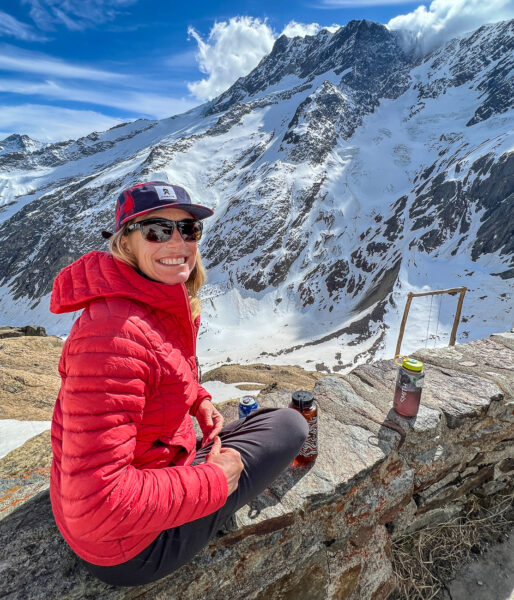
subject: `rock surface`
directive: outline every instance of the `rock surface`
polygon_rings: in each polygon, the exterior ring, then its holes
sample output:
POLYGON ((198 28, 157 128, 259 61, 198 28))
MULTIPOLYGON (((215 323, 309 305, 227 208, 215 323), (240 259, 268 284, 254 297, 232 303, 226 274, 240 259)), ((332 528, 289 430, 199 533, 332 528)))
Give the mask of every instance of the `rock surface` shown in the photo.
POLYGON ((33 336, 45 336, 47 335, 44 327, 40 326, 30 325, 20 327, 0 326, 0 339, 10 338, 10 337, 33 336))
MULTIPOLYGON (((195 600, 216 597, 255 599, 273 598, 374 600, 385 599, 395 587, 391 563, 391 537, 457 516, 466 493, 490 493, 513 485, 514 453, 512 334, 506 334, 452 348, 417 353, 426 363, 427 383, 418 417, 403 420, 391 410, 395 368, 392 359, 359 367, 343 378, 326 376, 317 382, 313 391, 320 408, 318 460, 309 468, 289 468, 266 491, 241 510, 192 562, 160 582, 136 588, 113 588, 90 577, 59 535, 51 514, 48 494, 49 432, 31 440, 0 461, 0 542, 1 598, 72 598, 133 599, 138 598, 195 600)), ((262 406, 286 406, 291 393, 280 390, 258 396, 262 406)), ((235 416, 234 404, 224 407, 227 418, 235 416)))
POLYGON ((254 389, 265 388, 268 392, 277 389, 290 389, 294 388, 312 391, 316 383, 323 375, 317 372, 307 371, 297 366, 280 366, 263 364, 241 365, 225 365, 211 370, 202 377, 202 382, 217 380, 225 383, 252 382, 263 385, 251 386, 237 385, 241 389, 254 389))
POLYGON ((508 540, 493 547, 486 554, 462 568, 448 587, 451 595, 446 594, 442 600, 513 600, 514 596, 514 530, 508 540))

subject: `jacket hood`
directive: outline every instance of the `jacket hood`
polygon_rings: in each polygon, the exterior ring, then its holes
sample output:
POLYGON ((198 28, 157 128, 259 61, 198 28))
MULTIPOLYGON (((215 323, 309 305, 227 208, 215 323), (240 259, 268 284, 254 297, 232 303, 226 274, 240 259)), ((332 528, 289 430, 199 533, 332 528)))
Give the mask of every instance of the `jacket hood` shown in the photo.
POLYGON ((192 320, 188 295, 184 284, 170 285, 152 281, 145 278, 129 265, 113 257, 109 252, 92 251, 62 270, 55 279, 50 301, 50 312, 58 314, 80 310, 88 306, 92 301, 102 298, 124 298, 138 301, 168 312, 172 309, 184 313, 183 317, 192 320))

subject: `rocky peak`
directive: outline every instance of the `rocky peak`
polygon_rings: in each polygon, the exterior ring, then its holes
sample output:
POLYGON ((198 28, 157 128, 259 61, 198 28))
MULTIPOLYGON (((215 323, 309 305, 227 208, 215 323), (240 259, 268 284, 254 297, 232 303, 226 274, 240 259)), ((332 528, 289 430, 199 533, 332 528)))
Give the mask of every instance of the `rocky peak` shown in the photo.
POLYGON ((354 123, 350 124, 345 117, 351 113, 347 97, 335 86, 328 81, 324 81, 321 86, 308 96, 298 107, 282 140, 281 150, 288 151, 289 158, 297 162, 307 158, 313 163, 319 164, 336 143, 337 137, 341 136, 346 139, 353 133, 354 123))
MULTIPOLYGON (((274 362, 283 353, 289 361, 311 362, 310 347, 315 346, 318 361, 340 370, 391 349, 392 333, 400 320, 403 294, 416 288, 468 286, 460 341, 502 329, 509 320, 508 281, 511 277, 512 225, 505 216, 512 200, 512 122, 510 78, 512 22, 488 26, 447 44, 423 60, 402 49, 400 35, 378 24, 355 20, 334 33, 324 30, 313 36, 280 39, 256 68, 217 99, 173 119, 135 122, 29 153, 0 156, 3 182, 0 216, 0 278, 3 319, 14 322, 20 317, 40 320, 52 332, 65 333, 72 318, 48 316, 45 303, 56 273, 87 250, 103 248, 99 230, 110 226, 114 199, 127 182, 144 181, 160 171, 189 188, 195 198, 204 199, 216 211, 201 246, 210 281, 205 290, 203 344, 212 366, 220 365, 222 348, 229 344, 239 362, 266 355, 274 362), (251 347, 239 337, 242 323, 255 340, 251 347), (39 174, 41 167, 47 169, 43 183, 39 174)), ((418 344, 426 342, 421 331, 410 336, 418 344)))
POLYGON ((17 153, 23 152, 28 153, 38 150, 44 146, 44 143, 33 139, 26 135, 12 134, 0 141, 0 154, 17 153))
POLYGON ((16 139, 5 147, 9 150, 0 151, 0 172, 16 169, 24 170, 39 166, 54 167, 89 156, 102 153, 112 148, 115 144, 131 138, 141 132, 154 126, 156 122, 143 119, 139 119, 133 122, 120 124, 100 133, 93 132, 76 140, 68 140, 45 144, 32 140, 27 136, 11 135, 0 143, 0 148, 7 140, 16 139), (20 148, 22 143, 26 143, 28 147, 27 151, 20 148), (20 142, 21 138, 26 138, 28 141, 20 142), (20 146, 18 150, 14 149, 16 144, 20 146))
POLYGON ((241 78, 214 102, 209 110, 211 114, 227 110, 235 103, 263 91, 279 82, 288 75, 293 75, 302 80, 311 80, 315 77, 330 71, 340 74, 351 69, 352 73, 345 77, 345 85, 358 88, 369 84, 375 76, 404 69, 412 60, 404 51, 398 34, 377 23, 362 20, 350 22, 333 33, 322 29, 317 35, 291 38, 280 36, 276 41, 270 54, 263 58, 257 67, 245 77, 241 78))
POLYGON ((448 88, 468 84, 480 93, 480 101, 472 118, 466 124, 471 126, 494 115, 503 113, 514 106, 514 81, 511 75, 514 65, 514 19, 491 25, 484 25, 472 34, 461 39, 454 39, 434 51, 424 59, 424 65, 429 69, 430 77, 416 84, 421 105, 427 98, 435 98, 445 93, 448 88))

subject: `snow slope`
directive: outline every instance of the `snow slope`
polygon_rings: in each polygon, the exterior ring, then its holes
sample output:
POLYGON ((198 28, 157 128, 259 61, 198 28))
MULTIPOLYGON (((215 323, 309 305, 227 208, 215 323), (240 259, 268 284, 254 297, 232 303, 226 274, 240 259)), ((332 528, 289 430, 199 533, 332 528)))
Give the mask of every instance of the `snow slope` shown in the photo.
MULTIPOLYGON (((215 216, 207 220, 201 248, 210 279, 203 291, 203 319, 199 347, 200 359, 207 369, 225 362, 299 364, 309 369, 345 370, 374 357, 392 357, 407 293, 461 286, 468 287, 457 341, 479 338, 512 327, 513 182, 512 21, 486 26, 419 59, 403 50, 398 35, 375 23, 360 20, 338 30, 304 38, 279 38, 270 54, 257 67, 218 98, 183 115, 159 121, 137 121, 77 140, 42 147, 26 142, 26 150, 0 154, 0 321, 15 325, 35 322, 60 335, 66 335, 76 315, 49 315, 49 294, 55 273, 86 251, 103 246, 98 232, 112 226, 114 200, 121 189, 134 182, 159 177, 185 185, 197 200, 215 209, 215 216)), ((414 299, 402 348, 405 354, 422 345, 447 345, 457 298, 448 296, 414 299)))

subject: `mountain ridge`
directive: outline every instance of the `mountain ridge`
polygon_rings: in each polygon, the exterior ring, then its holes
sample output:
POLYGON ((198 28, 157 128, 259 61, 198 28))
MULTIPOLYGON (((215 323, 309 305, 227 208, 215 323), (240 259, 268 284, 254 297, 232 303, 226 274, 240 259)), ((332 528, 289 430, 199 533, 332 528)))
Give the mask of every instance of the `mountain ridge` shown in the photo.
MULTIPOLYGON (((286 355, 303 365, 310 361, 313 340, 321 359, 333 370, 391 352, 403 294, 431 285, 454 287, 461 281, 469 286, 461 341, 506 328, 509 312, 502 294, 508 293, 512 276, 512 133, 512 21, 487 26, 450 42, 423 58, 402 48, 402 35, 370 22, 354 22, 332 34, 326 30, 306 38, 279 38, 270 53, 255 69, 214 100, 180 115, 159 121, 138 121, 31 152, 0 156, 0 263, 3 322, 20 312, 32 314, 52 332, 65 333, 72 317, 43 315, 54 274, 86 250, 100 247, 98 231, 111 227, 113 201, 122 188, 138 180, 162 177, 184 184, 199 201, 209 204, 217 214, 207 222, 202 252, 210 277, 204 292, 205 328, 199 341, 211 367, 224 360, 224 345, 237 347, 228 353, 239 362, 259 360, 260 356, 286 355), (29 246, 21 233, 28 222, 31 234, 29 246), (484 309, 481 288, 485 287, 489 310, 484 309), (249 342, 240 328, 256 338, 249 342)), ((429 306, 424 304, 413 317, 416 330, 405 344, 419 347, 429 306)), ((448 333, 452 316, 447 309, 440 312, 443 333, 448 333)))

